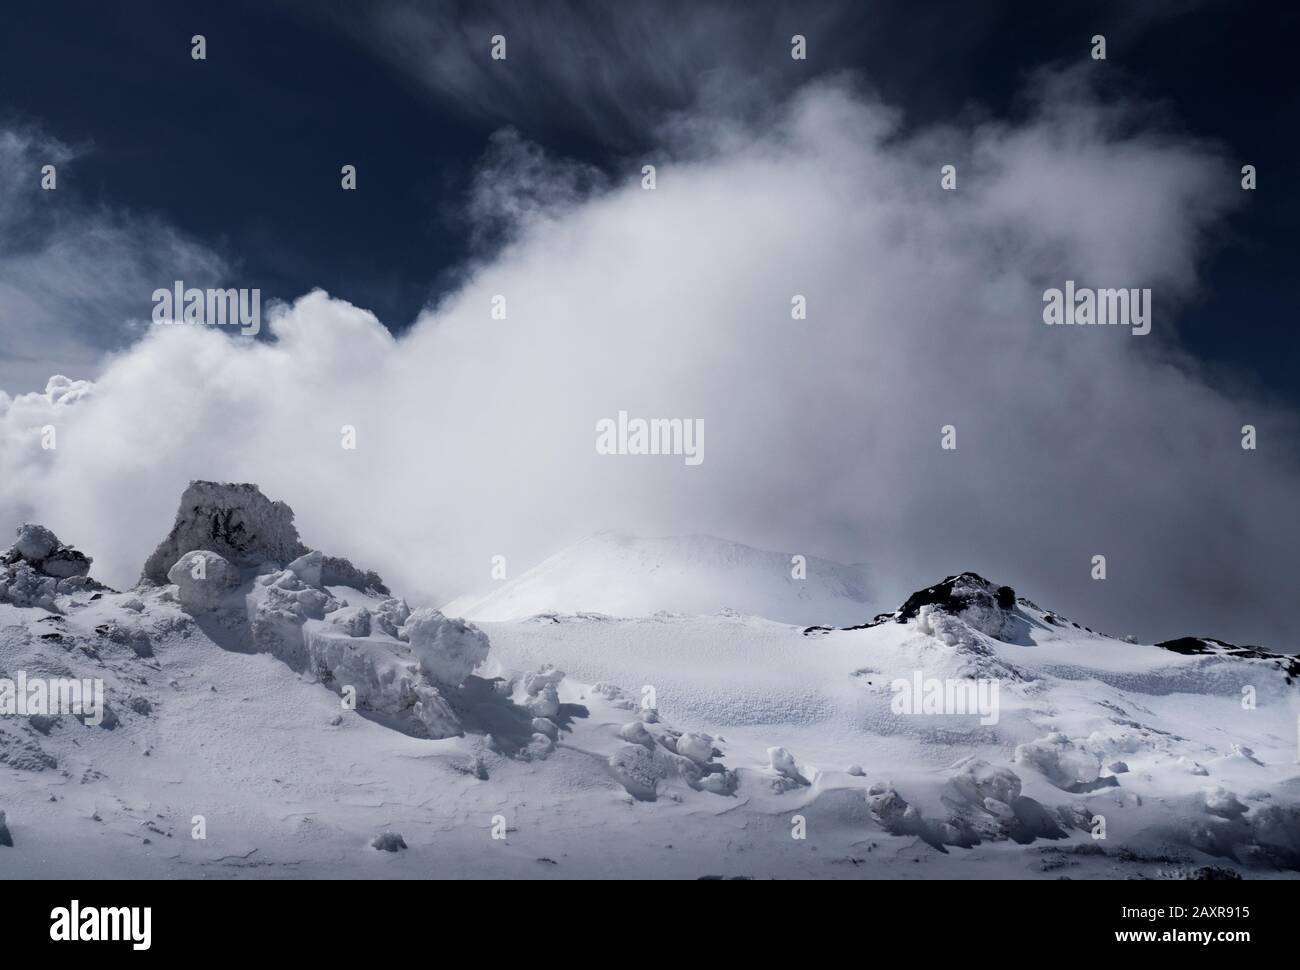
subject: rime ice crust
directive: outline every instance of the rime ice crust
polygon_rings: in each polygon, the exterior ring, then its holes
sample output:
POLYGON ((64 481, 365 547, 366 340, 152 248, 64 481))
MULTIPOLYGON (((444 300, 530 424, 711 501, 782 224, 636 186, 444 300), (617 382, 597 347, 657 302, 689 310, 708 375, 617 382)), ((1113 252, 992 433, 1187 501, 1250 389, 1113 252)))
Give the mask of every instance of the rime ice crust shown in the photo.
POLYGON ((175 522, 169 534, 145 562, 142 580, 161 585, 168 583, 168 571, 184 554, 196 550, 206 550, 220 556, 238 568, 255 568, 267 561, 286 564, 305 553, 293 521, 293 512, 286 503, 267 499, 256 485, 192 481, 183 494, 175 522))
POLYGON ((200 481, 192 481, 182 496, 174 524, 169 534, 145 562, 141 581, 164 586, 168 581, 168 571, 184 553, 196 550, 206 550, 219 555, 240 569, 256 568, 267 562, 293 566, 300 557, 314 556, 314 564, 320 571, 319 581, 325 585, 343 585, 362 590, 373 589, 381 593, 388 592, 377 573, 357 569, 346 559, 326 556, 310 551, 299 539, 292 510, 285 502, 269 500, 256 485, 200 481))
POLYGON ((424 674, 435 683, 453 686, 461 684, 469 674, 487 659, 489 648, 488 638, 478 628, 459 619, 449 619, 437 610, 425 608, 412 612, 405 625, 405 633, 411 650, 419 660, 424 674))
POLYGON ((268 500, 256 486, 193 482, 185 491, 173 529, 146 562, 142 582, 154 582, 162 563, 176 554, 163 579, 175 585, 180 607, 195 617, 216 612, 235 638, 256 651, 272 654, 293 669, 338 691, 358 709, 388 718, 399 727, 433 739, 462 734, 461 720, 444 694, 457 689, 489 653, 488 638, 474 626, 427 609, 412 613, 403 601, 390 599, 378 603, 374 617, 367 607, 352 608, 327 589, 349 579, 359 592, 387 592, 378 576, 303 546, 293 524, 293 512, 286 503, 268 500))
POLYGON ((192 614, 215 609, 227 594, 240 584, 240 572, 225 559, 216 553, 204 550, 186 552, 168 571, 167 579, 177 586, 178 598, 183 608, 192 614))

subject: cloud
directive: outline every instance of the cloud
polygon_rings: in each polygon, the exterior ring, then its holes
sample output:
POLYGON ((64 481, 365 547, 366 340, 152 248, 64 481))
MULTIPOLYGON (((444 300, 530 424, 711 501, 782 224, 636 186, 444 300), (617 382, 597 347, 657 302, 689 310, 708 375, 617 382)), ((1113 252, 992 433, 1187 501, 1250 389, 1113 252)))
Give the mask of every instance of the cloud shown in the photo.
POLYGON ((954 571, 972 568, 1104 631, 1156 637, 1203 633, 1293 647, 1290 611, 1298 467, 1279 444, 1295 434, 1293 418, 1259 401, 1215 392, 1178 352, 1175 311, 1196 296, 1207 241, 1240 196, 1233 170, 1212 146, 1164 133, 1131 105, 1099 103, 1074 74, 1045 83, 1040 104, 1025 120, 904 133, 897 114, 845 79, 808 85, 758 124, 699 114, 683 121, 654 153, 659 187, 643 191, 638 173, 575 192, 572 171, 506 139, 519 164, 495 163, 491 212, 512 214, 511 243, 470 267, 462 286, 395 341, 371 314, 316 291, 270 316, 275 342, 232 339, 202 328, 157 327, 105 368, 89 397, 62 406, 35 394, 0 402, 0 500, 0 526, 30 515, 97 557, 96 575, 126 585, 167 527, 188 479, 250 480, 294 506, 306 541, 380 571, 399 591, 434 602, 488 582, 491 556, 506 555, 510 575, 599 527, 645 534, 713 533, 758 545, 871 564, 885 602, 954 571), (1152 287, 1153 332, 1043 326, 1042 292, 1071 278, 1095 286, 1152 287), (595 423, 618 413, 705 420, 706 461, 596 454, 595 423), (31 429, 50 420, 61 429, 57 453, 36 450, 31 429), (940 190, 939 167, 956 159, 958 191, 940 190), (1259 427, 1260 450, 1241 450, 1240 427, 1259 427), (807 297, 808 320, 791 320, 792 295, 807 297), (1107 556, 1108 580, 1090 579, 1091 558, 1107 556), (940 449, 940 428, 957 427, 957 450, 940 449), (357 429, 356 451, 339 446, 344 424, 357 429), (507 319, 491 319, 495 295, 507 298, 507 319))
POLYGON ((0 128, 0 348, 0 386, 12 391, 42 388, 53 371, 92 374, 105 353, 124 348, 140 336, 151 311, 151 291, 180 278, 204 286, 225 276, 228 268, 218 255, 156 218, 91 204, 77 191, 77 161, 89 149, 70 146, 32 127, 0 128), (56 189, 42 189, 42 166, 56 165, 56 189))
POLYGON ((623 149, 635 148, 669 115, 704 103, 725 104, 733 115, 748 106, 765 104, 771 92, 789 91, 810 77, 810 67, 790 58, 792 34, 801 32, 815 48, 822 67, 848 60, 842 30, 854 7, 842 4, 794 5, 778 0, 755 0, 740 10, 733 4, 706 2, 687 5, 667 0, 613 6, 566 0, 554 2, 479 2, 430 5, 394 0, 359 10, 334 12, 351 21, 351 30, 381 55, 427 88, 445 106, 477 120, 575 134, 623 149), (493 36, 506 37, 506 61, 490 58, 493 36))
MULTIPOLYGON (((634 4, 593 3, 588 0, 453 0, 435 5, 408 0, 380 0, 374 4, 328 7, 303 4, 308 14, 324 17, 424 88, 444 110, 491 125, 510 125, 551 144, 577 141, 631 154, 654 144, 659 129, 683 114, 704 109, 753 120, 813 78, 848 69, 868 71, 873 81, 912 101, 905 108, 955 110, 987 71, 987 58, 1004 56, 1006 45, 1023 43, 1023 7, 1015 0, 936 0, 919 13, 912 0, 826 0, 812 4, 798 0, 692 0, 639 0, 634 4), (493 37, 507 38, 507 60, 491 59, 493 37), (806 60, 791 59, 793 36, 805 38, 806 60)), ((1092 3, 1058 11, 1060 31, 1078 31, 1082 56, 1094 31, 1103 30, 1116 51, 1202 5, 1205 0, 1154 0, 1139 7, 1123 2, 1092 3)))

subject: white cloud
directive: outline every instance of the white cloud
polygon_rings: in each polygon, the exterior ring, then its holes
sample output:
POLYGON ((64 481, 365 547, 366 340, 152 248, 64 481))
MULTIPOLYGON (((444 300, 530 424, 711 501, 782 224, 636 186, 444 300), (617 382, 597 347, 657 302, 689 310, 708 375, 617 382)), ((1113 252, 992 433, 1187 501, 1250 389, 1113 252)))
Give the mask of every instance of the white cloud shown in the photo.
MULTIPOLYGON (((0 526, 29 514, 97 557, 96 573, 116 585, 132 581, 191 477, 254 481, 295 508, 305 540, 379 570, 398 590, 435 600, 487 582, 491 556, 505 554, 513 573, 598 527, 648 534, 713 533, 764 546, 872 564, 896 596, 957 570, 974 569, 1109 632, 1161 636, 1198 632, 1287 645, 1297 467, 1273 446, 1294 429, 1290 417, 1254 400, 1227 400, 1201 382, 1178 355, 1171 314, 1194 293, 1205 238, 1236 198, 1232 170, 1209 147, 1133 128, 1126 108, 1102 108, 1073 82, 1053 84, 1040 111, 1025 122, 902 136, 895 115, 842 83, 811 86, 758 128, 696 118, 662 148, 657 191, 642 191, 637 178, 582 200, 561 170, 562 205, 510 205, 512 187, 501 173, 492 210, 521 218, 514 242, 470 271, 463 286, 396 342, 369 313, 315 292, 268 321, 279 342, 265 344, 186 327, 156 328, 103 371, 90 398, 60 409, 32 395, 1 404, 0 526), (1070 277, 1099 286, 1152 286, 1156 316, 1151 336, 1135 338, 1121 328, 1047 328, 1041 322, 1042 290, 1070 277), (618 412, 705 419, 706 462, 596 455, 595 423, 618 412), (30 429, 53 416, 61 431, 57 454, 34 452, 30 429), (1261 451, 1244 453, 1237 443, 1243 422, 1261 427, 1261 451), (941 192, 938 167, 959 158, 959 191, 941 192), (958 451, 939 450, 941 425, 957 425, 958 451), (1089 580, 1092 555, 1107 555, 1110 579, 1089 580), (508 320, 489 318, 492 295, 508 297, 508 320), (808 320, 789 318, 794 293, 808 297, 808 320), (358 450, 340 448, 341 426, 357 427, 358 450)), ((546 168, 531 157, 513 188, 523 200, 545 197, 546 168)))
POLYGON ((33 128, 0 128, 0 348, 0 386, 12 391, 40 389, 54 370, 88 374, 96 370, 104 353, 128 346, 143 330, 150 313, 152 290, 182 278, 201 285, 220 279, 228 271, 221 258, 160 220, 87 203, 78 189, 76 165, 87 149, 73 148, 33 128), (56 189, 42 189, 42 166, 56 165, 56 189))

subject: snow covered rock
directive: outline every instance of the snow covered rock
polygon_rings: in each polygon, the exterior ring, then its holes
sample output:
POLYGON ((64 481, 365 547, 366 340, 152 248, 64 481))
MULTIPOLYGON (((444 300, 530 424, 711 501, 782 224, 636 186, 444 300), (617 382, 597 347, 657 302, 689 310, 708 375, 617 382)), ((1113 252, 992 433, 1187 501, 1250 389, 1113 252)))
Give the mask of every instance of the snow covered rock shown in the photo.
POLYGON ((144 629, 115 620, 111 620, 106 623, 97 626, 94 631, 100 636, 113 643, 128 647, 135 653, 137 657, 146 658, 154 656, 152 642, 148 633, 144 629))
POLYGON ((655 739, 642 721, 638 720, 626 724, 619 730, 619 737, 628 743, 641 745, 649 750, 653 751, 656 745, 655 739))
POLYGON ((1010 587, 997 585, 971 571, 948 577, 940 583, 914 593, 892 614, 881 614, 866 627, 890 620, 901 623, 916 619, 927 606, 930 611, 962 617, 971 627, 997 639, 1003 634, 1016 607, 1016 592, 1010 587))
POLYGON ((694 733, 686 733, 677 739, 676 748, 677 753, 689 759, 698 765, 703 766, 707 765, 712 761, 713 743, 713 738, 709 735, 694 733))
POLYGON ((529 699, 526 706, 534 717, 545 718, 554 718, 559 712, 560 704, 557 687, 553 684, 546 684, 536 696, 529 699))
POLYGON ((563 671, 551 666, 547 666, 538 671, 531 671, 524 676, 523 681, 526 693, 530 696, 537 696, 548 686, 557 686, 563 679, 565 675, 563 671))
POLYGON ((322 586, 322 569, 323 555, 318 551, 311 551, 287 564, 287 568, 300 578, 305 583, 312 586, 322 586))
POLYGON ((216 608, 240 582, 240 571, 219 554, 206 550, 193 550, 182 555, 169 570, 166 579, 178 587, 178 598, 183 609, 192 614, 210 611, 216 608))
MULTIPOLYGON (((475 626, 459 619, 449 619, 435 609, 423 608, 412 613, 404 626, 407 639, 426 676, 435 683, 457 687, 487 658, 489 650, 488 637, 475 626)), ((534 711, 536 716, 551 716, 534 711)))
POLYGON ((531 737, 529 743, 520 753, 520 757, 525 760, 543 760, 556 748, 556 741, 548 734, 536 731, 531 737))
POLYGON ((383 601, 375 607, 372 616, 373 621, 383 632, 395 638, 406 639, 402 628, 411 614, 411 610, 404 599, 392 597, 383 601))
POLYGON ((1098 780, 1101 768, 1100 758, 1095 754, 1077 745, 1062 733, 1053 732, 1042 738, 1019 745, 1015 750, 1013 761, 1029 765, 1039 771, 1056 786, 1068 791, 1076 791, 1098 780))
POLYGON ((93 560, 77 550, 64 544, 48 529, 40 525, 24 524, 18 528, 15 543, 0 555, 0 602, 8 602, 21 607, 38 607, 57 613, 56 596, 82 589, 103 588, 87 577, 93 560))
POLYGON ((55 534, 43 526, 32 524, 22 524, 17 531, 17 538, 11 549, 22 559, 30 563, 38 564, 56 550, 60 544, 55 534))
POLYGON ((42 560, 38 568, 47 575, 61 579, 71 579, 88 575, 92 562, 91 558, 72 548, 61 545, 42 560))
POLYGON ((372 628, 370 611, 364 607, 345 607, 328 614, 327 622, 332 626, 338 627, 340 631, 350 637, 369 637, 372 628))
POLYGON ((52 577, 42 575, 28 563, 20 561, 0 572, 0 601, 7 601, 18 607, 38 607, 57 613, 56 597, 58 593, 58 580, 52 577))
POLYGON ((767 752, 771 769, 781 776, 792 781, 802 784, 808 783, 799 770, 793 755, 786 748, 777 746, 768 748, 767 752))
POLYGON ((326 632, 327 626, 306 634, 307 668, 323 682, 352 694, 358 710, 373 712, 397 719, 410 718, 419 723, 428 737, 438 739, 457 736, 463 731, 460 719, 438 688, 425 680, 415 662, 394 652, 389 644, 372 639, 347 637, 326 632))
POLYGON ((621 747, 610 756, 608 763, 613 775, 633 798, 644 801, 654 801, 657 796, 657 786, 663 775, 663 770, 653 754, 640 745, 628 744, 621 747))
POLYGON ((901 830, 906 819, 914 812, 904 798, 891 786, 881 783, 876 783, 868 790, 867 802, 870 813, 886 830, 893 832, 901 830))
POLYGON ((1274 667, 1284 674, 1289 685, 1300 676, 1300 656, 1274 653, 1255 646, 1238 646, 1218 639, 1203 637, 1184 637, 1157 643, 1156 647, 1183 655, 1232 658, 1252 662, 1260 662, 1274 667))
POLYGON ((1248 807, 1237 798, 1236 794, 1222 787, 1218 787, 1204 791, 1201 796, 1205 809, 1208 813, 1219 817, 1231 820, 1239 818, 1248 811, 1248 807))
POLYGON ((254 484, 225 484, 194 480, 184 491, 172 530, 145 563, 142 579, 160 585, 167 582, 169 567, 189 550, 210 550, 236 566, 252 568, 268 561, 286 565, 305 553, 293 523, 293 512, 287 504, 266 498, 254 484))
POLYGON ((969 805, 978 806, 994 812, 989 806, 989 801, 1008 807, 1021 796, 1021 779, 1008 768, 992 765, 984 761, 977 760, 972 762, 948 781, 947 787, 950 797, 969 805))
POLYGON ((408 848, 403 838, 400 834, 392 832, 384 832, 377 836, 372 843, 372 847, 380 851, 397 852, 408 848))
POLYGON ((215 552, 240 569, 254 569, 270 562, 278 567, 295 566, 313 586, 345 586, 386 595, 388 591, 377 574, 357 569, 346 559, 322 555, 308 549, 299 539, 292 510, 285 502, 269 500, 256 485, 192 481, 183 494, 172 529, 146 561, 141 581, 164 586, 170 566, 187 551, 203 549, 215 552))
POLYGON ((534 717, 531 722, 531 727, 535 733, 543 734, 553 741, 558 740, 558 727, 551 719, 539 717, 534 717))
POLYGON ((734 771, 724 770, 724 771, 711 773, 702 777, 697 784, 699 789, 719 796, 731 796, 735 794, 739 784, 739 777, 734 771))

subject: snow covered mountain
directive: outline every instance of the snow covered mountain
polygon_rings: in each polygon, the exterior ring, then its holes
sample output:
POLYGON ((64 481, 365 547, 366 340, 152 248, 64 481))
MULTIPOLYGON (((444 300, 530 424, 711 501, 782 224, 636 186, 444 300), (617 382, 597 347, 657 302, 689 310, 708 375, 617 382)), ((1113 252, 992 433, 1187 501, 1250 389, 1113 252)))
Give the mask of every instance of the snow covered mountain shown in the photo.
POLYGON ((26 525, 0 561, 0 872, 6 877, 617 877, 1294 878, 1300 874, 1300 768, 1296 767, 1300 664, 1295 658, 1200 637, 1140 645, 1096 634, 972 573, 951 576, 865 624, 798 627, 735 613, 631 617, 553 614, 474 625, 404 603, 376 576, 302 545, 287 505, 267 500, 255 487, 194 483, 136 589, 115 593, 89 578, 90 561, 46 530, 26 525), (73 682, 86 687, 78 709, 60 708, 73 682))
POLYGON ((874 613, 863 569, 805 555, 802 569, 792 554, 771 552, 706 535, 644 539, 603 531, 586 538, 518 576, 484 592, 462 596, 443 607, 443 612, 476 621, 510 621, 546 613, 571 614, 586 612, 622 617, 649 616, 659 612, 706 616, 725 609, 786 623, 848 625, 874 613))

